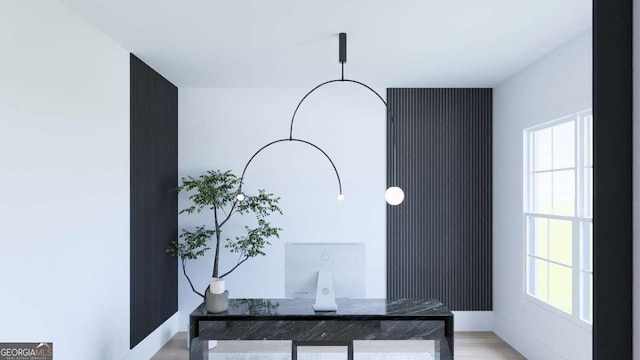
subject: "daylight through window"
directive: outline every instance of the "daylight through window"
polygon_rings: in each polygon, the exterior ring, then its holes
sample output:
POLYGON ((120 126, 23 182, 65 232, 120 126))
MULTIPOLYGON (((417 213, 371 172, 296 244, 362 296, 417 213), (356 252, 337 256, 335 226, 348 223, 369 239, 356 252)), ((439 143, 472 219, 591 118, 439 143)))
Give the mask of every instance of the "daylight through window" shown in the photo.
POLYGON ((527 294, 576 318, 592 323, 592 304, 593 282, 592 253, 593 243, 592 210, 593 196, 592 111, 588 110, 546 124, 525 130, 524 216, 526 249, 526 288, 527 294))

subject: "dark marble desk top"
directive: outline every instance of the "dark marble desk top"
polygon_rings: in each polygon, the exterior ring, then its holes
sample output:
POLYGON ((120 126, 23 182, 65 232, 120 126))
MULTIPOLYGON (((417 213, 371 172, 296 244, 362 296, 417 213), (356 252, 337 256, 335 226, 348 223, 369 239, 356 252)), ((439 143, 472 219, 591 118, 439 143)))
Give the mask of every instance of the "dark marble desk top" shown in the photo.
POLYGON ((410 299, 335 299, 338 306, 337 312, 314 312, 312 306, 314 299, 229 299, 229 310, 221 313, 208 313, 203 303, 191 313, 191 317, 201 321, 248 320, 258 320, 262 319, 275 320, 304 320, 341 319, 366 319, 405 320, 445 320, 449 318, 453 318, 453 314, 438 300, 410 299))

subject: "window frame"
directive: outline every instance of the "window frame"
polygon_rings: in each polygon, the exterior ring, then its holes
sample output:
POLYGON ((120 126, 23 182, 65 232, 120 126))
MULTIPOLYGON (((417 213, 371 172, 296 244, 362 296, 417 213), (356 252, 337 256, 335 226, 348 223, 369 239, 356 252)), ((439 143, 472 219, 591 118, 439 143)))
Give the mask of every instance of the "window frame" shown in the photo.
MULTIPOLYGON (((583 311, 585 304, 585 293, 582 280, 583 273, 589 273, 593 280, 593 267, 591 262, 590 268, 584 264, 586 257, 585 253, 589 243, 583 244, 583 224, 591 224, 591 235, 593 240, 593 110, 589 108, 523 130, 523 246, 523 294, 525 299, 543 308, 588 330, 592 330, 594 313, 593 292, 591 294, 591 321, 582 318, 583 311), (534 190, 531 179, 534 173, 561 171, 563 170, 574 170, 574 211, 572 216, 533 212, 531 207, 534 190), (557 126, 568 122, 574 122, 574 166, 569 168, 543 170, 534 170, 535 151, 532 147, 532 134, 539 131, 557 126), (531 253, 531 248, 529 232, 529 223, 536 219, 572 221, 572 246, 571 266, 550 259, 549 246, 549 236, 547 236, 547 254, 546 258, 531 253), (549 264, 557 264, 571 269, 572 275, 572 299, 571 314, 553 305, 549 301, 550 281, 549 276, 550 272, 547 267, 547 302, 530 293, 530 285, 534 275, 530 275, 530 261, 534 259, 539 259, 549 264), (591 197, 590 212, 585 209, 584 196, 579 196, 585 192, 585 174, 587 168, 591 168, 591 197), (591 122, 590 133, 585 134, 584 126, 589 117, 591 122), (592 153, 589 164, 584 157, 588 150, 592 153), (587 136, 591 137, 591 143, 586 142, 587 136)), ((551 189, 551 203, 553 207, 553 182, 551 189)), ((552 144, 551 156, 553 159, 553 137, 552 144)), ((590 251, 591 261, 593 261, 593 255, 590 251)))

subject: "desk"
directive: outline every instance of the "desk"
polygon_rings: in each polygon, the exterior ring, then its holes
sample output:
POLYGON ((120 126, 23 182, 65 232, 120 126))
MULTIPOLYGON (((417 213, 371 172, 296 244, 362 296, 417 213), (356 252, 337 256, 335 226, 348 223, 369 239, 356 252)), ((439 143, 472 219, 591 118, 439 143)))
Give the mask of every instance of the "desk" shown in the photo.
POLYGON ((314 313, 312 306, 314 299, 231 299, 228 311, 216 314, 207 312, 203 303, 191 313, 189 335, 191 360, 208 360, 208 351, 207 340, 292 340, 292 359, 296 360, 296 347, 314 345, 341 345, 348 346, 351 357, 353 349, 352 344, 354 340, 436 340, 436 360, 446 360, 453 359, 454 340, 453 335, 454 330, 453 315, 443 304, 436 300, 400 299, 337 299, 338 311, 327 313, 314 313))

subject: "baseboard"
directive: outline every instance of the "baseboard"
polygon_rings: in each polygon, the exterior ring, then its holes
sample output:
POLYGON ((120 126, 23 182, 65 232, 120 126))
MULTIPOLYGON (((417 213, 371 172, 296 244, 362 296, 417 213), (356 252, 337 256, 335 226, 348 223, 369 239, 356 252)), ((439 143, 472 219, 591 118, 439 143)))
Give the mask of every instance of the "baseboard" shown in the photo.
POLYGON ((454 331, 492 331, 493 327, 493 311, 452 311, 454 315, 454 331))
POLYGON ((566 360, 543 343, 536 338, 532 336, 503 317, 498 313, 494 313, 493 322, 493 332, 520 353, 528 359, 561 360, 566 360))
POLYGON ((179 330, 179 313, 177 312, 173 315, 132 349, 128 351, 122 356, 121 355, 120 360, 148 360, 170 340, 179 330))

